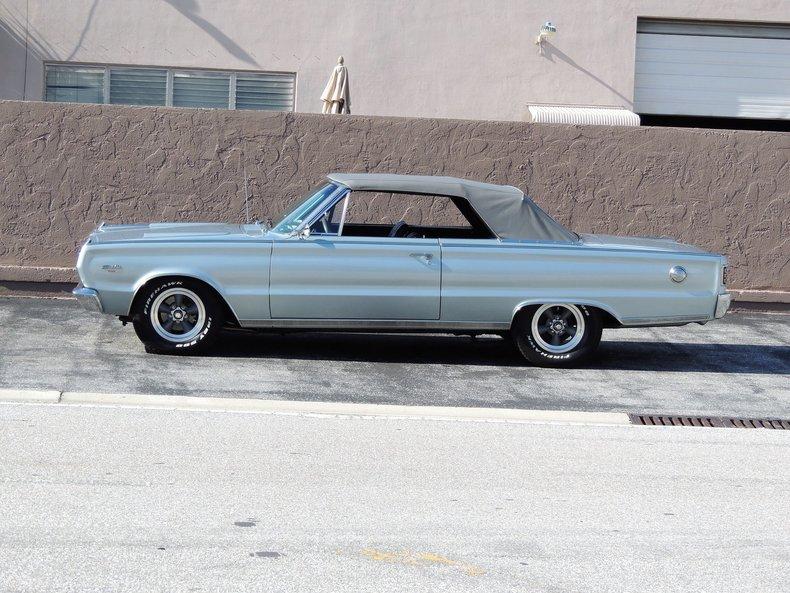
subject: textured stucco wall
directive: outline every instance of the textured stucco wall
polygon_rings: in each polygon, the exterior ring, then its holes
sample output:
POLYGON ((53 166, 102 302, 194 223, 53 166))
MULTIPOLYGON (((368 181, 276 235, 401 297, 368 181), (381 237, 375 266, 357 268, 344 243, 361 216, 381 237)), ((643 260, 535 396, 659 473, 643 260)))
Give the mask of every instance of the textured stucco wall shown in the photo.
POLYGON ((549 212, 577 231, 636 235, 668 235, 730 256, 732 287, 790 291, 790 133, 533 125, 524 123, 267 113, 10 102, 0 102, 0 265, 70 266, 80 243, 100 220, 111 222, 229 220, 244 220, 243 171, 246 167, 251 195, 250 210, 253 217, 273 217, 330 171, 366 171, 453 175, 520 186, 549 212))

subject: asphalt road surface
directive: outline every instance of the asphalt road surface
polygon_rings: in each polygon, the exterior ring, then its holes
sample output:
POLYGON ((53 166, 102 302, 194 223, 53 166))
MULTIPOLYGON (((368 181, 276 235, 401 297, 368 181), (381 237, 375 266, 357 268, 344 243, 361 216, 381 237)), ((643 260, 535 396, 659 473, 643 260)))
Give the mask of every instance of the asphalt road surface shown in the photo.
POLYGON ((179 591, 231 592, 292 591, 330 592, 441 591, 617 592, 786 593, 790 575, 790 433, 785 431, 623 426, 585 426, 325 417, 0 403, 0 592, 68 592, 85 591, 157 593, 179 591))
POLYGON ((508 341, 496 337, 472 338, 443 335, 377 335, 317 333, 281 335, 227 334, 213 355, 200 357, 170 357, 145 354, 130 325, 123 328, 116 319, 84 311, 72 300, 0 298, 0 387, 61 390, 359 402, 369 403, 605 411, 622 411, 790 418, 790 314, 734 313, 719 322, 675 328, 606 330, 599 355, 583 368, 565 370, 528 367, 508 341))

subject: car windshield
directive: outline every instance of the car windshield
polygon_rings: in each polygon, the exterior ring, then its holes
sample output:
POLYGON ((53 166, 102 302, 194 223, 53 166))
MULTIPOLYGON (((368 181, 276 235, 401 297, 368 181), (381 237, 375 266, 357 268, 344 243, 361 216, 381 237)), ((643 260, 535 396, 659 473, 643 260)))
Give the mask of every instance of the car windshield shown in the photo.
POLYGON ((317 189, 310 192, 307 198, 297 204, 296 207, 283 217, 281 221, 274 227, 273 231, 277 233, 288 234, 294 232, 305 219, 314 209, 318 205, 333 193, 338 187, 332 183, 323 185, 317 189))

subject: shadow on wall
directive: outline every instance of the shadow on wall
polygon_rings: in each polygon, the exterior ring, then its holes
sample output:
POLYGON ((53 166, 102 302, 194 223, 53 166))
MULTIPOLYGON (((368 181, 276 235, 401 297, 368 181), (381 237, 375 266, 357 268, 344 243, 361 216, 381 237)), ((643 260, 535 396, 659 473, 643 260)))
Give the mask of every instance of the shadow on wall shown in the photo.
POLYGON ((198 14, 199 8, 196 0, 164 0, 188 19, 197 25, 204 31, 210 35, 232 55, 237 58, 249 64, 260 67, 254 58, 234 41, 214 25, 198 14))
POLYGON ((56 48, 45 40, 38 30, 32 28, 28 25, 26 15, 16 13, 0 3, 0 32, 5 37, 11 40, 16 44, 23 48, 27 46, 29 51, 41 57, 58 58, 58 52, 56 48))
MULTIPOLYGON (((1 99, 29 99, 26 92, 28 80, 41 75, 42 62, 47 59, 59 59, 57 49, 46 41, 37 30, 28 27, 26 14, 16 12, 0 3, 0 53, 3 57, 3 66, 0 72, 0 87, 2 91, 1 99)), ((37 101, 42 97, 34 97, 37 101)))
POLYGON ((549 61, 554 62, 556 57, 558 60, 562 61, 586 75, 607 89, 621 99, 626 107, 633 108, 633 101, 627 97, 602 79, 587 69, 580 65, 570 57, 548 41, 544 41, 541 56, 549 61))
POLYGON ((75 56, 77 52, 81 47, 87 32, 90 28, 95 12, 99 0, 94 0, 89 10, 87 18, 80 35, 78 40, 74 47, 68 56, 67 55, 66 61, 71 60, 75 56))
MULTIPOLYGON (((7 94, 0 99, 38 99, 42 97, 28 97, 26 91, 28 81, 42 76, 43 62, 47 60, 73 60, 80 50, 94 20, 99 4, 99 0, 93 1, 85 17, 85 21, 76 44, 69 50, 62 51, 45 40, 41 33, 31 26, 26 14, 0 4, 0 53, 4 58, 3 68, 0 72, 0 86, 7 94)), ((168 4, 211 36, 234 57, 256 67, 260 67, 254 58, 234 41, 214 25, 198 14, 199 6, 195 0, 165 0, 168 4)))

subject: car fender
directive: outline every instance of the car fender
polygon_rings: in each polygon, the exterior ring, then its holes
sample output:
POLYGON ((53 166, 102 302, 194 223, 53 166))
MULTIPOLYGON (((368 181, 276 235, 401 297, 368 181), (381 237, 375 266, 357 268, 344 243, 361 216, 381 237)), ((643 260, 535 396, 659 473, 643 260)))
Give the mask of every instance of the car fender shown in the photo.
POLYGON ((165 269, 158 269, 147 273, 138 279, 133 286, 133 295, 129 305, 129 313, 131 313, 131 307, 135 300, 141 288, 149 282, 163 277, 174 276, 202 281, 213 288, 230 309, 235 317, 236 313, 226 297, 222 285, 218 282, 213 277, 202 270, 191 268, 186 268, 173 269, 167 268, 165 269))
POLYGON ((569 304, 589 306, 598 308, 610 314, 619 322, 623 322, 621 316, 611 307, 599 301, 586 299, 559 297, 540 297, 521 301, 514 309, 511 316, 511 324, 519 312, 526 307, 536 305, 540 305, 548 303, 569 304))

